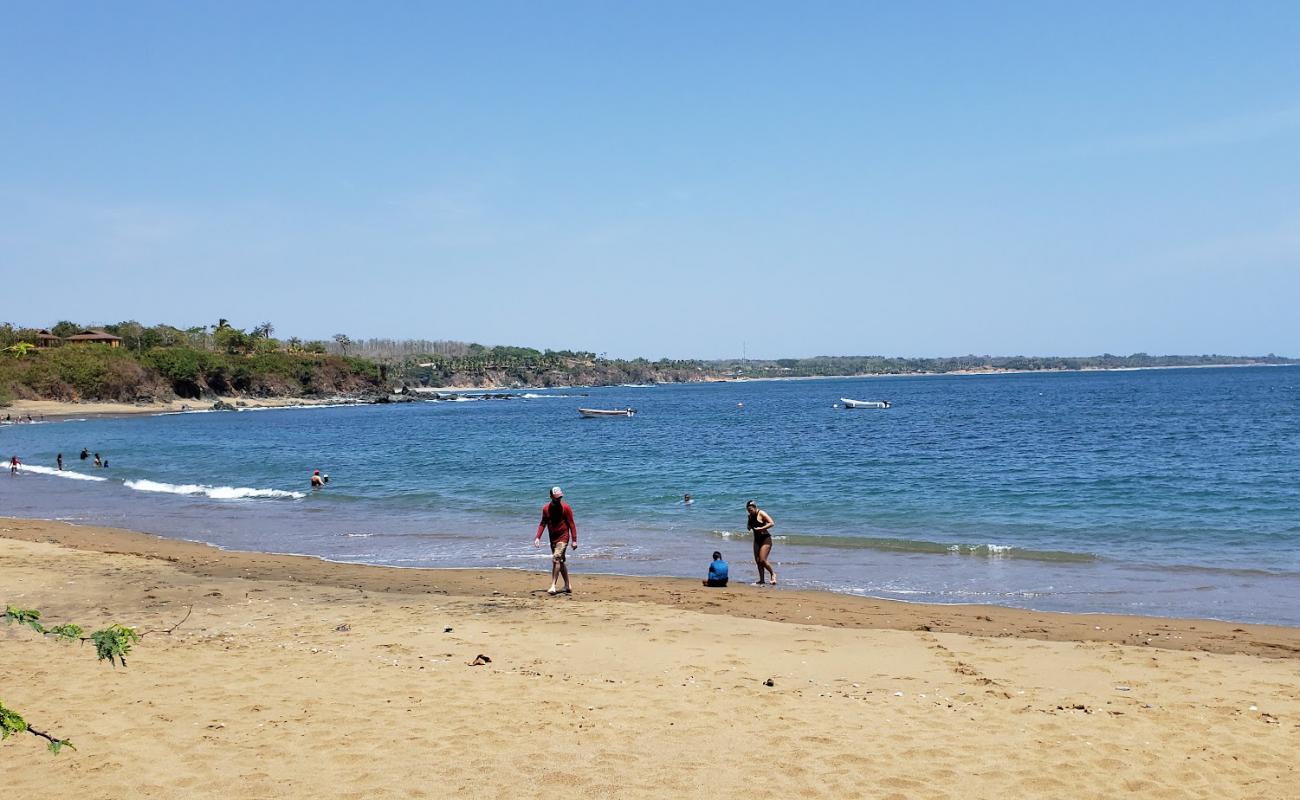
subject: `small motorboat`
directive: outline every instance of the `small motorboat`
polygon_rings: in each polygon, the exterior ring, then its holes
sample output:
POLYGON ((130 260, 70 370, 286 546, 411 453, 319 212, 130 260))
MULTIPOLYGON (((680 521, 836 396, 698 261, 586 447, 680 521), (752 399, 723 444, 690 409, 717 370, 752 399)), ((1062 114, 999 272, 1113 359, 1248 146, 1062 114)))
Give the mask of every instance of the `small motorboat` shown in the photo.
POLYGON ((841 398, 840 401, 844 408, 849 409, 887 409, 892 406, 889 401, 869 401, 855 400, 847 398, 841 398))
POLYGON ((599 409, 581 408, 577 409, 580 415, 587 418, 614 417, 633 417, 637 411, 634 408, 629 407, 622 409, 599 409))

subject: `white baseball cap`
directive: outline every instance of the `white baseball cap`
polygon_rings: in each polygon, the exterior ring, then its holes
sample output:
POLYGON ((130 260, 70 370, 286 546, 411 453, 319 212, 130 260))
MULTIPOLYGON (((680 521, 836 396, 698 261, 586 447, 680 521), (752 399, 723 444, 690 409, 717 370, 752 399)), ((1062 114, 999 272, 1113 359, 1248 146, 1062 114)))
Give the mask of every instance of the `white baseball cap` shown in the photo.
POLYGON ((562 488, 558 486, 551 487, 550 493, 552 497, 562 497, 563 493, 562 488))

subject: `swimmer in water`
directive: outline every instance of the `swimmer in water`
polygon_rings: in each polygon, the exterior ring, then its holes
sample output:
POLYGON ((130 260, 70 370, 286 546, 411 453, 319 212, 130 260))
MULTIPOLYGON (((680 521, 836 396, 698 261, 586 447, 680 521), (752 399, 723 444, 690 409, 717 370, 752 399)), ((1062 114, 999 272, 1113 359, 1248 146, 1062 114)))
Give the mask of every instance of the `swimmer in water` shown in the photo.
POLYGON ((321 475, 320 470, 313 471, 310 481, 311 487, 315 489, 324 487, 325 482, 321 475))

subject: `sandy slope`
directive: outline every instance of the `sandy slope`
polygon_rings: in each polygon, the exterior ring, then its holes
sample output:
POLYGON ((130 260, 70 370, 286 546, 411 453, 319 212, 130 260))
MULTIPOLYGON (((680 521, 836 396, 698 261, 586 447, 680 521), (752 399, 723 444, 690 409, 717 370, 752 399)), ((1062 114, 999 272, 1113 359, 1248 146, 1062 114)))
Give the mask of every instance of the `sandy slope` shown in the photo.
POLYGON ((31 797, 552 797, 708 797, 733 794, 756 797, 1300 797, 1300 688, 1297 629, 1199 623, 886 604, 812 593, 703 590, 688 583, 581 577, 573 598, 546 598, 540 576, 505 572, 389 570, 223 551, 107 530, 0 519, 0 602, 43 609, 48 620, 167 627, 194 605, 192 617, 173 634, 146 636, 125 670, 96 664, 89 648, 40 641, 26 629, 0 632, 0 699, 36 724, 73 739, 79 750, 49 757, 30 735, 0 745, 6 789, 31 797), (1081 639, 1116 625, 1163 633, 1176 649, 1081 639), (976 623, 1044 630, 959 633, 965 613, 976 623), (493 658, 487 666, 466 666, 479 653, 493 658))

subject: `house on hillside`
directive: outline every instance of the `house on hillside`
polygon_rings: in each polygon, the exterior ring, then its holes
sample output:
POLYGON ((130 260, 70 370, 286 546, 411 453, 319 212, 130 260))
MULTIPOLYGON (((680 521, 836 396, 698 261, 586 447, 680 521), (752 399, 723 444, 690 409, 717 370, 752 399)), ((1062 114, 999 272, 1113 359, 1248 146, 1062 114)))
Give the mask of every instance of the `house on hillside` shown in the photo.
POLYGON ((88 329, 66 338, 65 341, 71 343, 82 343, 105 344, 113 348, 118 348, 123 340, 119 337, 108 333, 102 330, 88 329))
POLYGON ((40 329, 36 335, 36 346, 43 348, 61 345, 64 342, 62 338, 53 334, 47 329, 40 329))

